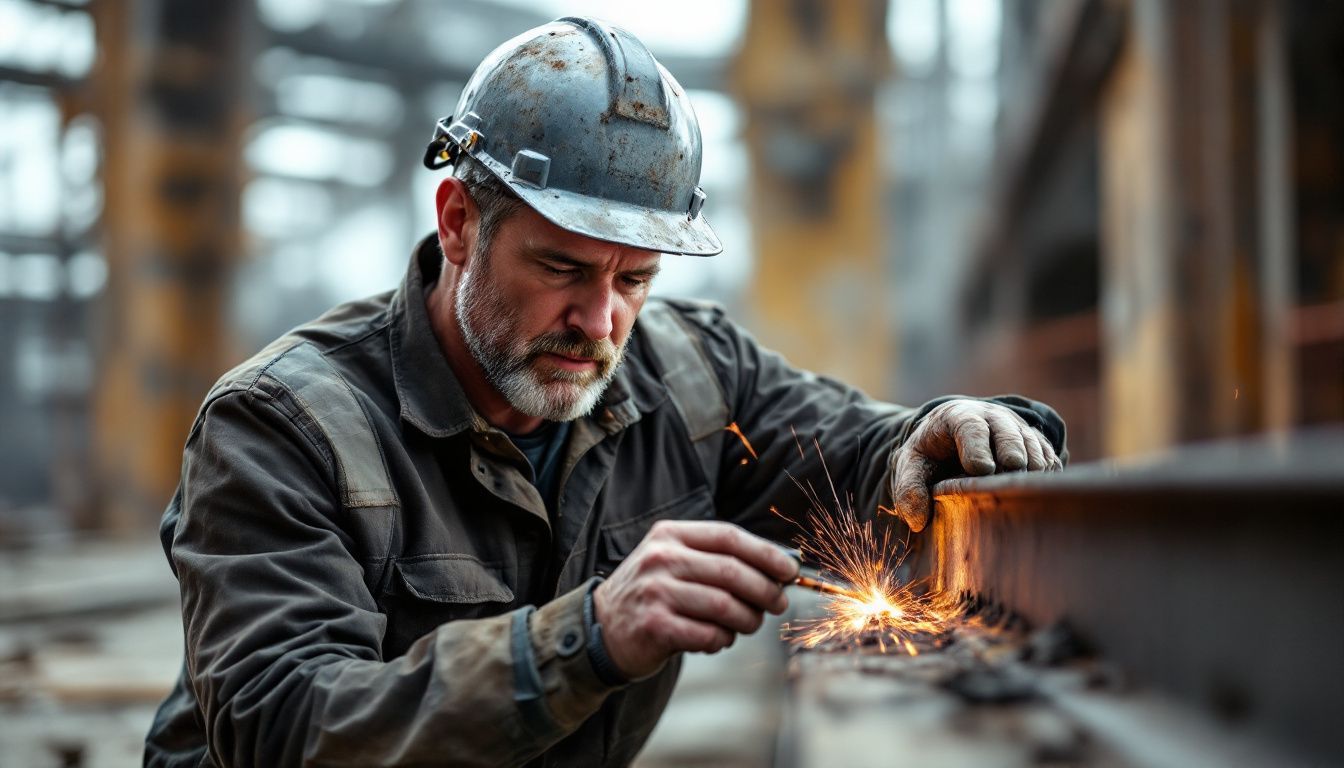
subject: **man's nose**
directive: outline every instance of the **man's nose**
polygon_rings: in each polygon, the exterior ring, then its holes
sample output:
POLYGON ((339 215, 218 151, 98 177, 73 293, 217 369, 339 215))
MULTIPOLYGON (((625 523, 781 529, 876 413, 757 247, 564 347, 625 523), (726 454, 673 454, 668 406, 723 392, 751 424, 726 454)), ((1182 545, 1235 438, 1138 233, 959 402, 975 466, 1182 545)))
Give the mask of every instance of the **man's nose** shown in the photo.
POLYGON ((608 337, 613 329, 614 290, 610 284, 604 282, 600 284, 588 287, 580 298, 571 306, 567 320, 570 326, 579 330, 590 340, 600 340, 608 337))

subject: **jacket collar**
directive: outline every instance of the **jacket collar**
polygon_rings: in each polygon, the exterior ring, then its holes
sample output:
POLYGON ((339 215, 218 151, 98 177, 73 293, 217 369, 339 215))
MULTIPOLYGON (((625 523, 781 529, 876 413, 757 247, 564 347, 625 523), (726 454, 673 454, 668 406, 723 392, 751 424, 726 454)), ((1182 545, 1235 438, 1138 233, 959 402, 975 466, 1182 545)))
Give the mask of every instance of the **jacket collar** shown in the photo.
MULTIPOLYGON (((429 320, 425 302, 426 289, 438 280, 443 258, 434 235, 429 235, 416 246, 402 284, 392 298, 391 351, 394 379, 402 419, 430 437, 449 437, 465 430, 486 431, 492 429, 472 407, 442 352, 429 320)), ((632 424, 667 397, 660 382, 641 361, 632 360, 635 345, 631 345, 623 362, 614 375, 602 400, 588 418, 607 432, 613 433, 632 424)))

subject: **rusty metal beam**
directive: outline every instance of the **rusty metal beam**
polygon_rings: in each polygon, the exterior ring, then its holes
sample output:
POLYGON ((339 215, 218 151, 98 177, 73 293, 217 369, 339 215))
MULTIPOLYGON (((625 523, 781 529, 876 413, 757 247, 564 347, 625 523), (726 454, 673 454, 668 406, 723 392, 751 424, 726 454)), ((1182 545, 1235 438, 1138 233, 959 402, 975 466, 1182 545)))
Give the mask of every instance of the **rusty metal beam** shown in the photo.
POLYGON ((790 660, 776 768, 882 767, 900 765, 1012 768, 1033 765, 1071 766, 1075 768, 1187 768, 1191 766, 1236 766, 1240 768, 1311 768, 1318 764, 1291 751, 1221 724, 1192 708, 1182 706, 1159 694, 1129 687, 1103 662, 1088 659, 1046 660, 1058 630, 1031 633, 982 627, 969 622, 940 637, 945 646, 920 652, 917 656, 853 649, 844 652, 800 651, 790 660))
POLYGON ((1143 464, 1077 466, 1060 475, 1011 475, 942 482, 936 489, 936 512, 916 568, 941 588, 1005 606, 1038 627, 1065 621, 1097 652, 1118 664, 1133 681, 1170 694, 1234 727, 1320 759, 1344 760, 1344 742, 1338 734, 1338 713, 1344 710, 1344 655, 1340 651, 1344 630, 1344 516, 1344 429, 1196 447, 1143 464))

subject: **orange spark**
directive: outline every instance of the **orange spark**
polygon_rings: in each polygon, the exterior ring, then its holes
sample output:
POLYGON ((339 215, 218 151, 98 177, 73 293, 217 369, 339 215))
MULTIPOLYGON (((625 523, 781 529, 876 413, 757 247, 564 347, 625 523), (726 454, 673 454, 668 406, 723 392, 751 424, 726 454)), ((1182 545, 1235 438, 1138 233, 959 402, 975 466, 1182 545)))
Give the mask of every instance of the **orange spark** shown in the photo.
POLYGON ((743 444, 753 459, 759 460, 758 455, 747 438, 743 433, 737 423, 733 422, 723 429, 736 435, 743 444))
POLYGON ((887 525, 876 531, 872 520, 860 522, 853 508, 852 496, 842 500, 835 488, 823 458, 822 467, 826 475, 832 503, 824 503, 811 484, 793 481, 810 502, 806 526, 791 520, 801 531, 795 540, 806 562, 814 565, 837 582, 853 586, 848 595, 844 589, 823 593, 823 617, 789 624, 784 629, 785 638, 808 649, 823 645, 873 643, 880 652, 901 649, 913 657, 919 653, 911 638, 939 634, 961 613, 953 599, 924 591, 918 583, 901 583, 899 567, 908 553, 908 540, 894 539, 887 525))

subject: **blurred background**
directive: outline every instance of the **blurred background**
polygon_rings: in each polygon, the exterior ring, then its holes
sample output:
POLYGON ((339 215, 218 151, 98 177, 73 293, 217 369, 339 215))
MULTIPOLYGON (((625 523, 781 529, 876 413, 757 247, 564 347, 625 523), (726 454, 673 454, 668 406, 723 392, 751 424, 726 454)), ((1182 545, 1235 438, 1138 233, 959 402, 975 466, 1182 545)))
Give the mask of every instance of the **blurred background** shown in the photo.
MULTIPOLYGON (((713 260, 666 258, 656 293, 711 299, 797 364, 851 381, 875 395, 913 405, 937 394, 1018 392, 1053 404, 1068 422, 1074 461, 1132 457, 1186 443, 1344 420, 1344 4, 1281 0, 682 0, 672 3, 385 0, 0 0, 0 765, 137 765, 140 738, 181 657, 175 588, 154 538, 154 526, 175 485, 183 441, 201 398, 217 376, 272 338, 338 302, 395 287, 417 239, 432 230, 435 175, 418 161, 437 118, 451 114, 464 81, 487 51, 523 30, 565 14, 593 14, 634 31, 689 91, 703 127, 705 212, 726 246, 713 260)), ((656 736, 647 764, 765 764, 778 652, 768 631, 746 643, 749 662, 718 667, 755 680, 711 695, 713 702, 744 695, 761 706, 750 722, 725 721, 714 707, 688 706, 656 736)), ((696 696, 694 668, 681 696, 696 696)))

